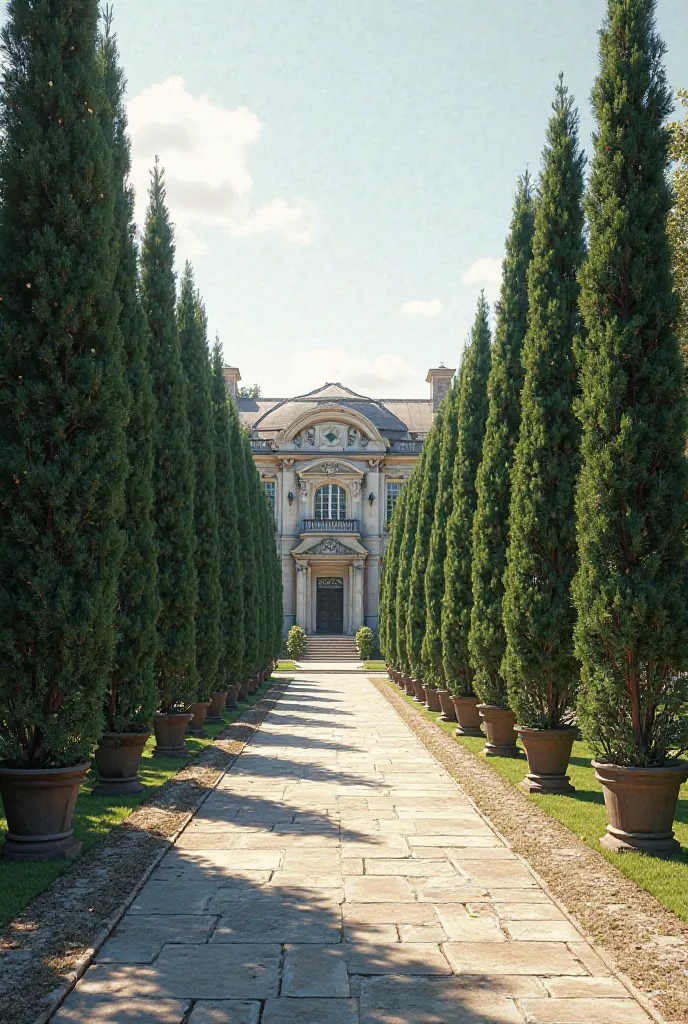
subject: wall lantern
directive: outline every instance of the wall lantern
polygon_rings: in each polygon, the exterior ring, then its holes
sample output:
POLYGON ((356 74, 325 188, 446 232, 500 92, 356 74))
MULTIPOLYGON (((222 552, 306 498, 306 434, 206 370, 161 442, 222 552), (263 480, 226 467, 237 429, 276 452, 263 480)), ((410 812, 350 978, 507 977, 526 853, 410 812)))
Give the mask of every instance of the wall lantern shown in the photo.
POLYGON ((375 494, 371 491, 368 496, 368 498, 371 508, 375 500, 375 494))
POLYGON ((294 500, 294 494, 290 491, 287 496, 289 505, 291 506, 293 504, 294 500))

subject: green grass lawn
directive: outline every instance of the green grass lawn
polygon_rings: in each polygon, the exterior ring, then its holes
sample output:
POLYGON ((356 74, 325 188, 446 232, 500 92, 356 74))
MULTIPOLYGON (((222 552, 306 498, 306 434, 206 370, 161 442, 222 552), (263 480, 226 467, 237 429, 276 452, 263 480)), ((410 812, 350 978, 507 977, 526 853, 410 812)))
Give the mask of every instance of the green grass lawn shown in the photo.
MULTIPOLYGON (((156 741, 151 736, 146 745, 141 762, 140 777, 146 791, 135 796, 107 797, 93 796, 91 792, 97 780, 95 772, 90 771, 78 797, 74 819, 75 834, 84 841, 84 850, 90 849, 114 827, 122 822, 142 803, 149 798, 166 782, 186 766, 188 761, 175 758, 155 758, 151 755, 156 741)), ((73 863, 63 861, 40 864, 19 864, 0 860, 0 928, 22 911, 31 900, 50 886, 57 877, 72 867, 73 863)), ((225 725, 207 725, 208 739, 188 737, 185 744, 193 759, 246 710, 260 700, 269 687, 269 683, 240 704, 237 711, 225 713, 225 725)), ((0 828, 4 834, 7 825, 4 817, 0 814, 0 828)))
POLYGON ((290 671, 296 668, 295 662, 292 660, 279 660, 278 663, 277 671, 290 671))
POLYGON ((379 660, 371 660, 364 662, 363 666, 363 670, 374 671, 386 671, 386 662, 379 660))
MULTIPOLYGON (((612 854, 600 848, 599 839, 603 835, 608 822, 601 785, 596 781, 591 764, 591 752, 584 742, 575 742, 569 772, 576 793, 568 795, 525 794, 534 802, 569 829, 589 846, 601 853, 639 886, 652 894, 667 908, 688 922, 688 784, 682 786, 674 828, 683 849, 677 857, 665 860, 638 854, 612 854)), ((523 779, 527 766, 524 752, 520 759, 498 758, 483 759, 489 767, 515 786, 523 779)), ((484 739, 476 737, 456 737, 456 741, 478 757, 484 746, 484 739)), ((452 738, 457 724, 439 721, 439 715, 422 709, 424 715, 432 720, 452 738)), ((420 706, 412 698, 402 694, 409 704, 420 710, 420 706)), ((395 684, 390 683, 391 689, 398 690, 395 684)))

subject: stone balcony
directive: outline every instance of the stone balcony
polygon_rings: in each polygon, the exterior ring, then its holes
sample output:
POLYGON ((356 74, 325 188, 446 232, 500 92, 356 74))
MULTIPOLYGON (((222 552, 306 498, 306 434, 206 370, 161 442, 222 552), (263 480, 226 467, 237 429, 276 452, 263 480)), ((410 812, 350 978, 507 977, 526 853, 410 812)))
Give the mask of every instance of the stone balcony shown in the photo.
POLYGON ((355 519, 327 520, 308 519, 304 519, 302 527, 302 535, 309 534, 359 534, 359 521, 355 519))

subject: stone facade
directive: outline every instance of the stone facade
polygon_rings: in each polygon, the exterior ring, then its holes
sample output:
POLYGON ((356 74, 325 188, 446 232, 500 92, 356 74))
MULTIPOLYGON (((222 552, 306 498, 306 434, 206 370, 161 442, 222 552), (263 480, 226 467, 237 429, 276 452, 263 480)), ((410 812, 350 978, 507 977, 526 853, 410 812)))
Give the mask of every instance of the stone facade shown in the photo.
POLYGON ((428 371, 429 400, 376 400, 358 394, 340 384, 328 384, 305 395, 284 399, 238 397, 239 369, 224 368, 228 394, 237 401, 242 425, 249 431, 254 458, 274 511, 277 542, 281 557, 284 588, 284 631, 297 623, 309 634, 354 634, 364 624, 377 631, 380 569, 388 541, 387 523, 395 502, 418 458, 440 402, 450 383, 455 370, 441 367, 428 371))

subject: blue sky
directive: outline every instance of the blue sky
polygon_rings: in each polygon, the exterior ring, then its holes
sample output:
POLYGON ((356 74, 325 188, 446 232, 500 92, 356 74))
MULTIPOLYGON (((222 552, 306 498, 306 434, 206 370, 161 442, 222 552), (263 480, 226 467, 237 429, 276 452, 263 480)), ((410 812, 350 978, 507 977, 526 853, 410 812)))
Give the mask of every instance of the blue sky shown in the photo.
MULTIPOLYGON (((115 21, 129 86, 138 186, 142 189, 156 148, 168 167, 170 207, 179 228, 179 256, 191 256, 213 329, 220 332, 228 361, 239 366, 245 382, 259 381, 266 396, 301 392, 333 379, 378 396, 424 397, 426 368, 435 364, 457 365, 482 283, 493 300, 516 178, 527 166, 537 171, 554 84, 561 69, 581 108, 583 143, 587 151, 593 125, 588 98, 597 68, 597 34, 606 4, 599 0, 297 0, 115 0, 115 21)), ((667 66, 671 88, 688 87, 688 1, 658 0, 658 24, 669 45, 667 66)))

